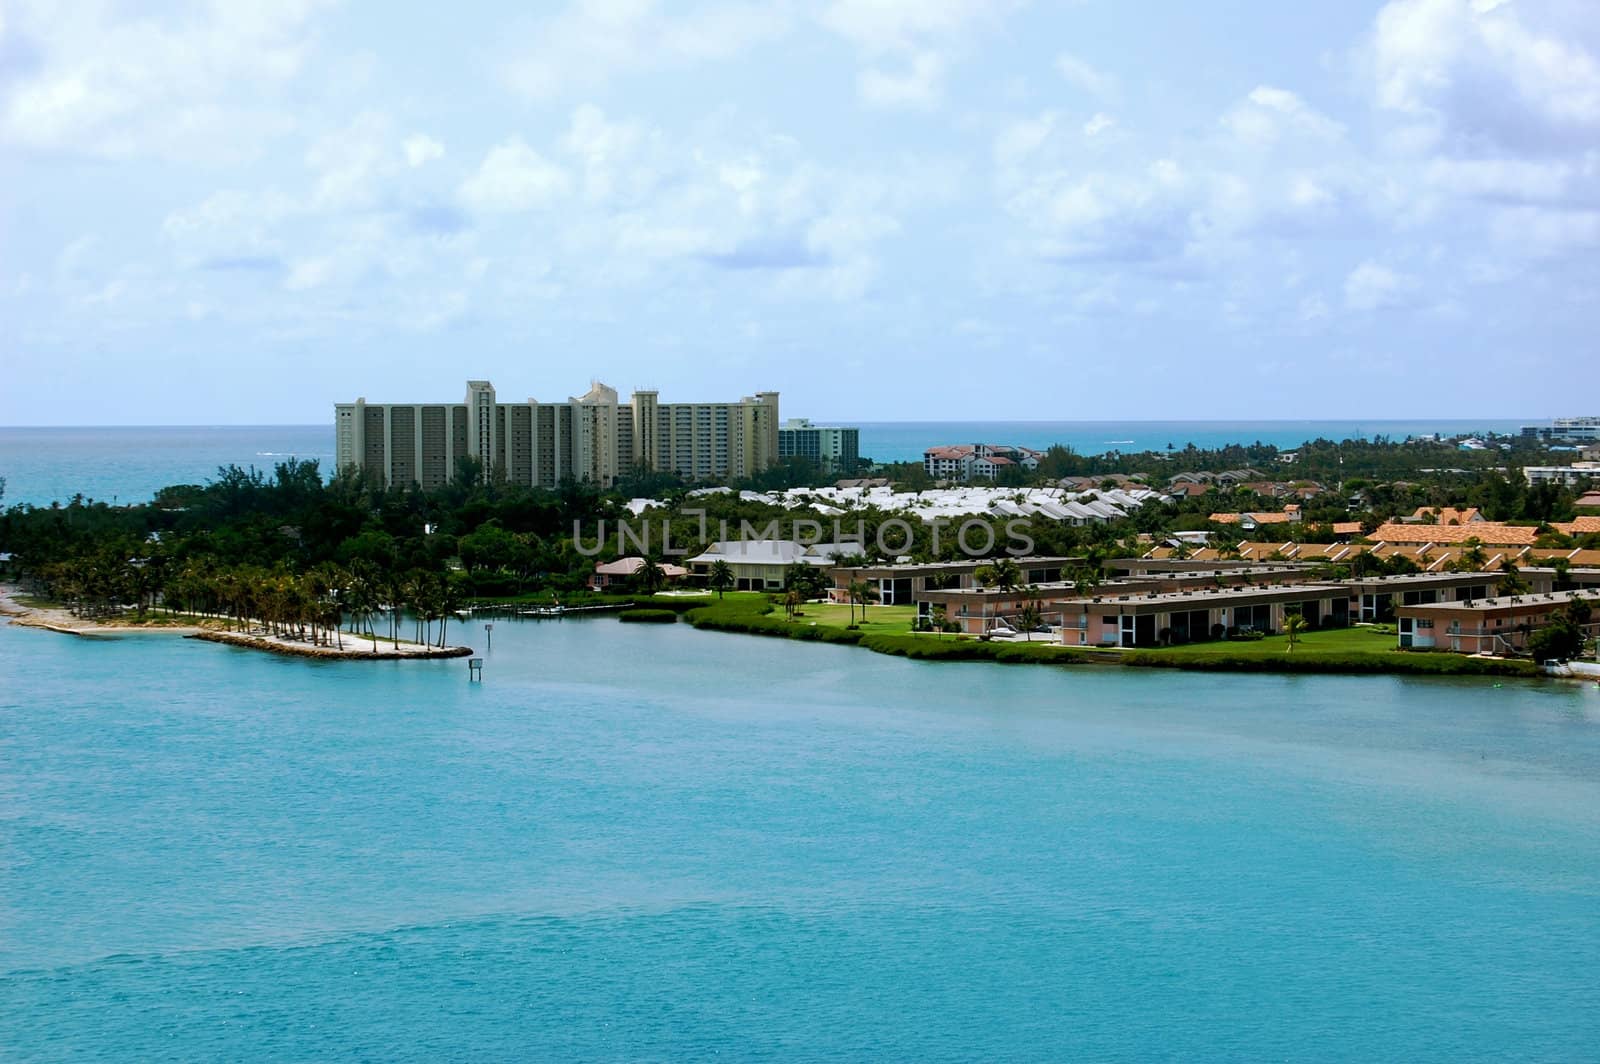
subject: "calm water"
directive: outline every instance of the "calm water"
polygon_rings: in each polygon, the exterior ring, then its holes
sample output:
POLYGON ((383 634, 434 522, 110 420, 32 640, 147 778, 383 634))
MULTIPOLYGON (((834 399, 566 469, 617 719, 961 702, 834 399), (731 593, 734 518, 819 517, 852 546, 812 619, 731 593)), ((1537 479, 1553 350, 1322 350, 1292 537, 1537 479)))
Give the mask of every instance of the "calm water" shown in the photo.
MULTIPOLYGON (((219 467, 232 464, 269 471, 288 456, 319 460, 325 473, 333 468, 334 435, 331 424, 308 426, 141 427, 129 428, 0 428, 0 475, 9 481, 2 504, 63 502, 80 493, 89 498, 126 503, 148 501, 160 487, 176 483, 202 483, 214 477, 219 467)), ((1289 448, 1314 438, 1336 439, 1492 431, 1515 432, 1523 422, 1513 420, 1472 421, 1045 422, 992 422, 862 423, 861 452, 879 461, 920 461, 925 448, 940 444, 980 442, 1009 443, 1043 449, 1062 442, 1085 454, 1185 447, 1189 442, 1204 448, 1259 441, 1289 448)))
POLYGON ((102 643, 0 627, 0 1045, 7 1060, 673 1059, 1585 1061, 1600 1049, 1600 690, 1573 685, 1314 677, 1214 676, 909 663, 856 650, 594 621, 497 625, 482 686, 468 685, 464 663, 309 663, 152 635, 102 643))

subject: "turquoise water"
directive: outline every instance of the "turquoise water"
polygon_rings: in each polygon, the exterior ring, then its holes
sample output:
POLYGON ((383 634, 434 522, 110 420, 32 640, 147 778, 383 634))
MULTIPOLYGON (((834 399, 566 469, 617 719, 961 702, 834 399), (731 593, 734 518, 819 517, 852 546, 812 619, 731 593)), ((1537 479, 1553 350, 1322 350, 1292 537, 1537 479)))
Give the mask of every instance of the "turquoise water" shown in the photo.
MULTIPOLYGON (((219 466, 255 467, 267 472, 290 456, 319 460, 325 473, 333 467, 334 435, 332 425, 295 426, 0 428, 0 475, 9 482, 1 505, 24 503, 41 506, 79 494, 104 502, 147 502, 159 488, 176 483, 202 483, 214 477, 219 466)), ((1341 439, 1385 435, 1398 439, 1432 433, 1515 432, 1523 421, 1483 420, 1379 421, 990 422, 862 423, 860 452, 878 461, 921 461, 925 448, 940 444, 990 442, 1045 448, 1061 442, 1084 454, 1186 447, 1189 442, 1205 449, 1256 441, 1292 448, 1311 438, 1341 439)))
POLYGON ((913 663, 848 649, 595 620, 496 625, 482 685, 469 685, 464 663, 315 663, 147 634, 103 643, 0 627, 0 1054, 11 1060, 675 1060, 1596 1060, 1600 1025, 1600 691, 1579 685, 1373 678, 1232 676, 913 663))

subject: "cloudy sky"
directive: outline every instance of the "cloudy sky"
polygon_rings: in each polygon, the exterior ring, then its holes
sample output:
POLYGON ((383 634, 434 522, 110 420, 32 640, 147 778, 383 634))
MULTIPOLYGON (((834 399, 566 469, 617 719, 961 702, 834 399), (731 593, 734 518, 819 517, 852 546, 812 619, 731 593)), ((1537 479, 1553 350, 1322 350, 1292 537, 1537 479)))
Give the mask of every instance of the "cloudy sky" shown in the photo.
POLYGON ((1600 9, 1592 0, 1224 0, 1131 4, 1118 0, 716 0, 404 5, 296 0, 189 3, 9 0, 0 18, 0 424, 319 422, 337 400, 458 400, 466 377, 490 377, 504 397, 564 400, 598 379, 688 402, 780 389, 786 413, 827 419, 1505 416, 1599 413, 1600 9))

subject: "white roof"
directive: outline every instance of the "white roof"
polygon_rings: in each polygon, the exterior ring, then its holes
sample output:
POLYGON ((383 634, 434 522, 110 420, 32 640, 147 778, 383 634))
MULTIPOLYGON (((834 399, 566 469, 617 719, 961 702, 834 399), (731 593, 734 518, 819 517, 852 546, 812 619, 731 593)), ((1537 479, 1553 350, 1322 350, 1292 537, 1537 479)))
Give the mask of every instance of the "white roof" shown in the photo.
POLYGON ((832 565, 833 553, 847 553, 860 550, 859 544, 807 546, 795 541, 783 540, 716 541, 703 553, 691 559, 691 563, 710 564, 720 560, 732 564, 761 565, 789 565, 797 563, 820 566, 832 565))

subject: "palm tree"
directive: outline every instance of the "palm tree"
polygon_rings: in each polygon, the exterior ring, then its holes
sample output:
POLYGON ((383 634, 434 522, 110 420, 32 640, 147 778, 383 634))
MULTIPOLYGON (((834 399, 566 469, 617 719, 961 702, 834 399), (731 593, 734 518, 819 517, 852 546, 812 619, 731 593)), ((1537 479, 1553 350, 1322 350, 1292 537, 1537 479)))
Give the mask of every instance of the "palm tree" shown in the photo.
POLYGON ((437 587, 437 605, 439 609, 440 623, 439 647, 444 649, 448 621, 449 617, 461 607, 463 599, 462 588, 458 580, 452 579, 450 574, 444 574, 439 579, 437 587))
POLYGON ((654 558, 645 557, 636 573, 637 580, 647 595, 654 595, 664 584, 666 580, 666 575, 662 567, 654 558))
POLYGON ((1007 557, 996 561, 993 566, 995 585, 1003 592, 1009 592, 1016 589, 1022 582, 1022 574, 1020 568, 1014 559, 1007 557))
MULTIPOLYGON (((1503 565, 1502 574, 1497 587, 1497 592, 1501 595, 1518 595, 1526 593, 1529 589, 1527 581, 1521 577, 1519 567, 1513 562, 1508 560, 1503 565)), ((1567 559, 1558 559, 1563 562, 1567 559)))
POLYGON ((786 619, 792 621, 796 611, 802 601, 801 593, 797 590, 792 588, 784 594, 783 602, 785 609, 786 619))
POLYGON ((854 607, 859 603, 861 610, 861 619, 864 623, 866 619, 866 607, 873 594, 873 590, 869 582, 862 580, 852 580, 848 586, 847 590, 851 606, 851 623, 855 624, 855 616, 854 607))
POLYGON ((1026 640, 1030 642, 1034 630, 1042 625, 1043 617, 1037 588, 1031 586, 1026 589, 1024 599, 1019 614, 1019 622, 1025 633, 1026 640))
POLYGON ((717 592, 720 600, 723 596, 725 591, 734 587, 736 580, 734 572, 726 561, 722 559, 717 559, 711 565, 708 574, 708 586, 717 592))
POLYGON ((1288 641, 1287 652, 1291 652, 1297 644, 1300 634, 1308 627, 1308 623, 1300 613, 1292 612, 1286 615, 1284 623, 1284 631, 1288 641))

